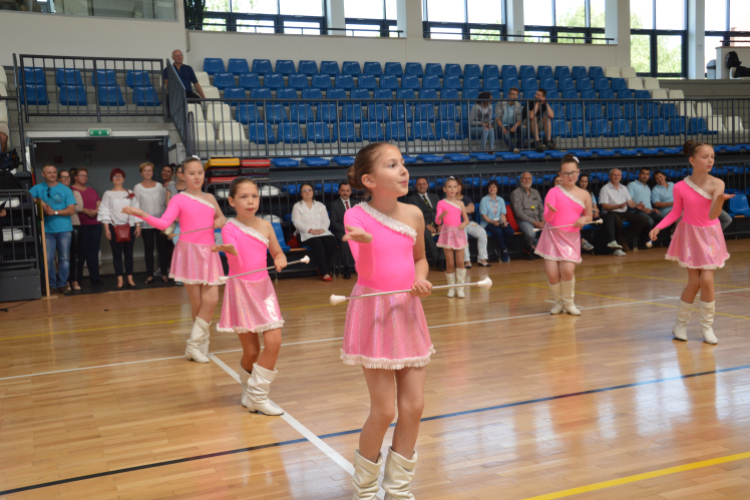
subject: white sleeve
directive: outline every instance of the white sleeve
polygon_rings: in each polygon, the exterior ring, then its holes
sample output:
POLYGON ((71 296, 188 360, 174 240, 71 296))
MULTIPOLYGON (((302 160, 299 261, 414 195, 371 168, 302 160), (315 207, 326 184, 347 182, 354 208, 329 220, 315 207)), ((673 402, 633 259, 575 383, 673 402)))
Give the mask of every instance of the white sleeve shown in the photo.
POLYGON ((300 202, 299 202, 294 205, 292 213, 292 221, 294 225, 299 232, 303 234, 308 232, 309 226, 302 221, 302 215, 301 211, 300 202))
POLYGON ((110 206, 111 200, 110 192, 106 191, 103 196, 101 201, 97 215, 97 221, 103 223, 112 224, 110 212, 111 208, 110 206))
POLYGON ((327 231, 330 229, 330 219, 328 215, 326 206, 320 202, 316 202, 318 209, 321 224, 320 229, 323 229, 327 231))
POLYGON ((599 196, 599 202, 603 204, 612 204, 611 200, 610 202, 610 197, 608 192, 607 185, 606 185, 601 188, 599 196))

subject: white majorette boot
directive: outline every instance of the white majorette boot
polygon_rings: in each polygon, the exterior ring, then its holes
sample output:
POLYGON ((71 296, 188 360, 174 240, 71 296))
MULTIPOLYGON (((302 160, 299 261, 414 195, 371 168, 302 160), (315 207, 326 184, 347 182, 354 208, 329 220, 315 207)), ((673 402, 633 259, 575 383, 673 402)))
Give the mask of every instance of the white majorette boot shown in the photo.
POLYGON ((673 336, 677 339, 683 341, 687 341, 687 335, 686 331, 693 304, 685 302, 681 300, 679 302, 677 316, 672 329, 673 336))
POLYGON ((240 363, 239 370, 239 374, 242 390, 241 403, 243 407, 247 407, 247 394, 246 390, 248 381, 251 376, 251 374, 246 371, 240 363))
POLYGON ((203 335, 201 340, 200 347, 199 346, 201 352, 204 356, 208 356, 209 346, 210 332, 210 328, 211 322, 207 323, 203 320, 196 317, 196 321, 200 319, 200 324, 203 331, 203 335))
POLYGON ((250 412, 260 412, 266 415, 273 416, 284 415, 284 411, 269 400, 268 395, 270 391, 270 385, 278 373, 277 369, 272 371, 264 368, 257 364, 253 364, 253 370, 251 375, 247 382, 247 386, 245 390, 246 396, 246 406, 250 412))
POLYGON ((202 352, 201 348, 205 335, 208 330, 208 324, 203 320, 198 317, 196 317, 190 336, 187 342, 185 354, 186 359, 195 361, 201 363, 206 363, 210 362, 209 358, 202 352))
POLYGON ((354 493, 353 500, 375 500, 379 489, 378 484, 378 480, 382 463, 382 455, 378 454, 378 458, 375 463, 371 462, 360 455, 358 448, 355 452, 355 472, 352 479, 354 493))
MULTIPOLYGON (((447 279, 447 285, 451 285, 456 283, 456 273, 447 273, 446 271, 445 275, 447 279)), ((455 295, 455 288, 450 288, 448 291, 447 297, 452 299, 455 295)))
MULTIPOLYGON (((456 283, 461 284, 465 283, 466 269, 456 268, 456 283)), ((456 287, 456 296, 461 299, 465 298, 464 287, 456 287)))
POLYGON ((410 491, 411 482, 414 476, 417 459, 417 452, 415 450, 410 461, 395 452, 389 446, 389 452, 386 461, 383 483, 383 488, 385 491, 385 500, 414 500, 414 497, 410 491))
POLYGON ((552 292, 555 304, 551 310, 550 309, 550 314, 557 315, 564 312, 564 307, 562 297, 561 285, 560 282, 554 285, 547 282, 552 292))
POLYGON ((575 278, 571 279, 573 280, 567 282, 561 280, 560 284, 562 293, 562 298, 564 309, 568 314, 576 316, 580 316, 581 314, 580 310, 576 307, 574 303, 575 289, 575 278))
POLYGON ((715 314, 715 301, 710 303, 701 301, 700 304, 700 317, 699 322, 702 334, 706 343, 714 345, 718 343, 718 340, 715 335, 712 327, 715 314))

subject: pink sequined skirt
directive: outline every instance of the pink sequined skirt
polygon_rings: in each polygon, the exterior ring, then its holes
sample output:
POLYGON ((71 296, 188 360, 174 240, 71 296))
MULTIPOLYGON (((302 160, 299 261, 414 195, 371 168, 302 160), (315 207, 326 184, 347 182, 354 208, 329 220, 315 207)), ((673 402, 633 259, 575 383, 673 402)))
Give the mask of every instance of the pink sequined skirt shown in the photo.
POLYGON ((237 278, 227 280, 225 288, 221 316, 217 329, 218 332, 241 333, 261 333, 283 327, 284 322, 280 312, 277 298, 270 278, 266 278, 256 281, 248 281, 237 278))
POLYGON ((447 248, 457 250, 468 248, 468 243, 465 231, 463 230, 459 230, 457 226, 442 225, 439 236, 438 237, 437 246, 441 248, 447 248))
POLYGON ((665 258, 669 260, 677 261, 680 266, 693 269, 701 269, 710 270, 723 268, 726 260, 730 257, 727 251, 724 236, 719 223, 709 226, 694 226, 681 219, 675 230, 665 258))
MULTIPOLYGON (((435 352, 429 334, 420 299, 407 293, 399 293, 361 299, 349 300, 341 357, 346 365, 361 365, 369 369, 381 369, 398 370, 409 367, 423 367, 429 363, 431 354, 435 352)), ((362 295, 381 291, 356 284, 351 295, 362 295)))
POLYGON ((557 229, 544 229, 538 241, 535 251, 536 254, 546 259, 556 261, 568 261, 578 264, 582 262, 581 255, 581 242, 580 231, 568 231, 557 229))
POLYGON ((211 251, 211 245, 203 245, 179 240, 176 245, 173 255, 169 277, 185 284, 220 285, 219 276, 223 276, 223 270, 219 254, 211 251))

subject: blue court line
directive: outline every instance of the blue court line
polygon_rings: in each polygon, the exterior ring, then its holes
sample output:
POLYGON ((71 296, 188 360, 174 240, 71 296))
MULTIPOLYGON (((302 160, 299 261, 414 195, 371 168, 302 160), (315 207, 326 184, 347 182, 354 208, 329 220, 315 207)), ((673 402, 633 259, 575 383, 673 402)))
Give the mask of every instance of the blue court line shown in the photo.
MULTIPOLYGON (((601 393, 628 388, 644 386, 673 381, 749 369, 750 365, 742 365, 740 366, 720 369, 709 371, 632 383, 615 386, 535 399, 452 413, 421 418, 421 422, 426 422, 521 406, 570 398, 580 396, 601 393)), ((259 450, 307 442, 306 437, 292 440, 196 456, 121 469, 33 485, 8 490, 0 491, 0 496, 74 482, 164 466, 259 450)), ((325 439, 360 433, 361 429, 350 430, 316 436, 320 439, 325 439)), ((396 427, 394 423, 389 427, 396 427)))

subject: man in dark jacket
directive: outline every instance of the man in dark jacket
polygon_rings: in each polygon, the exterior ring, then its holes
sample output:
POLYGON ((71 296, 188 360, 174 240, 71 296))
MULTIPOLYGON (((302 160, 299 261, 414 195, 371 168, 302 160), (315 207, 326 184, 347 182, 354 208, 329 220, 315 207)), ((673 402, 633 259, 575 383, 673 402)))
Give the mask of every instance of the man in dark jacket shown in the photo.
POLYGON ((428 182, 426 178, 422 177, 416 179, 416 191, 406 197, 406 202, 419 207, 423 214, 425 223, 425 231, 424 235, 426 255, 427 260, 433 265, 437 266, 439 270, 445 270, 445 260, 444 253, 437 246, 433 236, 438 230, 435 222, 438 199, 437 195, 428 192, 428 182))
POLYGON ((339 192, 340 198, 332 202, 329 207, 330 217, 330 229, 337 241, 344 265, 344 279, 351 279, 351 270, 354 266, 354 261, 348 243, 341 240, 345 234, 344 216, 346 211, 355 206, 357 204, 351 198, 352 190, 348 182, 344 182, 339 185, 339 192))

